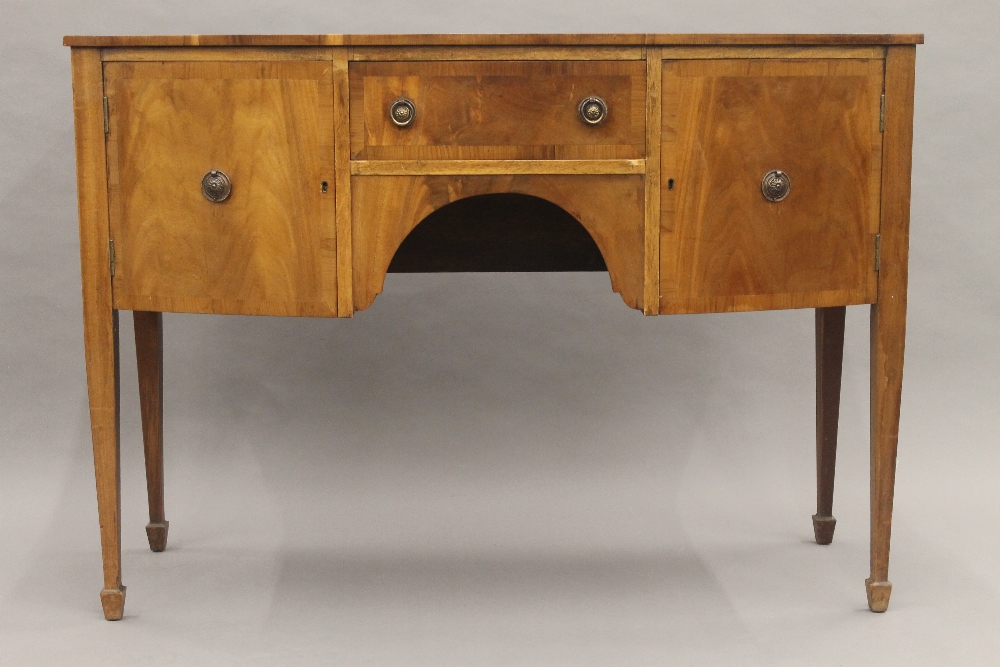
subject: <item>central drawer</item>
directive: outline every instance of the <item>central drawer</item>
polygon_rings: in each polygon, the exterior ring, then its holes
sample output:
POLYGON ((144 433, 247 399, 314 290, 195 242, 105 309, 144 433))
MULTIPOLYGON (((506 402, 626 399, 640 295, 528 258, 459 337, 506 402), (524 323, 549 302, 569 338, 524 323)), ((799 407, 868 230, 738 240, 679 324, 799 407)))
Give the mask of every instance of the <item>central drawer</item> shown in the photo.
POLYGON ((464 159, 639 159, 645 155, 645 61, 437 61, 433 62, 355 62, 350 64, 351 158, 367 160, 464 159), (599 98, 607 112, 598 124, 587 123, 581 115, 581 103, 589 98, 599 98), (412 123, 400 126, 392 120, 389 108, 402 99, 412 103, 412 123))

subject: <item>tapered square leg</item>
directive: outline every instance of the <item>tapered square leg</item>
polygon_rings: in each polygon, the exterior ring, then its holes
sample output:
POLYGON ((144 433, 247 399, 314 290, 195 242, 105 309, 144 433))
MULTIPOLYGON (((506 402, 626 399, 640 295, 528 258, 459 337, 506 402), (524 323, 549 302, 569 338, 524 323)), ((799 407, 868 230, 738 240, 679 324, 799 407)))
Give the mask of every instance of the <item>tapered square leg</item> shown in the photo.
POLYGON ((107 189, 107 169, 103 109, 103 69, 100 48, 74 48, 71 54, 72 65, 79 215, 85 353, 89 404, 100 529, 104 582, 100 597, 107 620, 119 620, 123 613, 125 590, 121 580, 119 424, 119 384, 118 313, 113 304, 107 189))
POLYGON ((902 387, 906 317, 909 215, 915 47, 892 46, 887 49, 885 81, 885 126, 883 144, 883 166, 879 264, 877 300, 871 307, 871 428, 870 464, 871 470, 871 526, 870 576, 865 582, 869 608, 875 612, 886 612, 892 588, 888 578, 889 555, 902 387))
POLYGON ((816 308, 815 317, 816 349, 816 460, 817 482, 817 512, 812 518, 816 543, 826 545, 832 542, 836 521, 832 514, 840 401, 846 307, 816 308))
POLYGON ((121 584, 120 427, 119 413, 120 397, 118 338, 118 311, 110 311, 104 319, 92 308, 85 307, 85 340, 90 410, 104 577, 104 586, 101 592, 101 602, 107 620, 120 620, 124 609, 125 587, 121 584))
POLYGON ((169 522, 165 520, 163 469, 163 344, 162 313, 157 312, 135 311, 133 315, 137 361, 138 378, 149 512, 149 523, 146 528, 150 549, 155 552, 163 551, 166 547, 169 522))
POLYGON ((102 606, 106 620, 115 621, 120 620, 123 616, 126 591, 126 587, 121 585, 116 589, 103 589, 100 594, 102 606))

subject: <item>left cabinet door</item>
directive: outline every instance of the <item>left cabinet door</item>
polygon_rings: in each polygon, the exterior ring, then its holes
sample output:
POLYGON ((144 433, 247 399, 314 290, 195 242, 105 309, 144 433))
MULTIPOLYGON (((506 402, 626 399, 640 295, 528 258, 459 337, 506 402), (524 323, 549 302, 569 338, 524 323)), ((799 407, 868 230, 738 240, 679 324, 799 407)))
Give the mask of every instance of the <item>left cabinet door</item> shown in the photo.
POLYGON ((336 245, 334 203, 334 135, 332 70, 329 61, 270 62, 106 62, 105 85, 109 110, 108 159, 111 230, 115 253, 114 304, 117 309, 208 313, 321 316, 336 316, 336 245), (229 196, 218 202, 220 191, 203 191, 203 179, 211 172, 221 172, 228 180, 229 196))

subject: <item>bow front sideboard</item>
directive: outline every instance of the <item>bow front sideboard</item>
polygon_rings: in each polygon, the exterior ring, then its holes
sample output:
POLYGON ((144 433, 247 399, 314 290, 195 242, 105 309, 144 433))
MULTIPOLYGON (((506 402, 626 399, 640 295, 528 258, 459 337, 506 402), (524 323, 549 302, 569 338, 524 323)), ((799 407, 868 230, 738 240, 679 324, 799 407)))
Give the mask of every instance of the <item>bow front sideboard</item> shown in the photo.
POLYGON ((871 307, 871 563, 866 585, 869 608, 884 612, 889 600, 888 560, 904 349, 915 51, 921 35, 595 35, 394 35, 70 37, 76 140, 86 362, 104 573, 101 598, 106 619, 121 619, 126 595, 121 576, 118 311, 133 311, 150 519, 146 532, 153 552, 166 547, 162 445, 162 312, 347 317, 372 305, 389 271, 608 271, 612 288, 628 306, 648 315, 815 308, 817 388, 817 510, 812 520, 816 542, 830 544, 835 526, 832 505, 846 305, 871 307))

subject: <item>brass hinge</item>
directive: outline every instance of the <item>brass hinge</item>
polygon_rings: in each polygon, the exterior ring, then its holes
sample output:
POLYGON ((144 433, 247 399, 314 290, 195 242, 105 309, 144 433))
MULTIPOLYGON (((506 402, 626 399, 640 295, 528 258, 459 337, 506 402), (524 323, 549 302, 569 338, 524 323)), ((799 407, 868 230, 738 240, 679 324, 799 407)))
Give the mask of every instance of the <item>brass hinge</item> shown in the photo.
POLYGON ((886 98, 883 92, 881 96, 880 107, 880 132, 884 132, 885 126, 885 106, 886 98))
POLYGON ((115 275, 116 263, 116 256, 115 251, 114 240, 110 238, 109 243, 109 256, 110 274, 112 277, 115 275))
POLYGON ((103 98, 103 112, 104 128, 104 132, 107 136, 109 133, 109 106, 108 99, 105 95, 103 98))
POLYGON ((875 238, 875 271, 878 272, 880 271, 881 241, 881 235, 877 234, 875 238))

